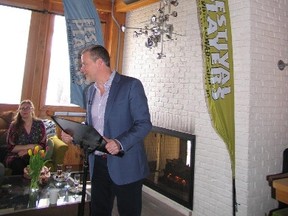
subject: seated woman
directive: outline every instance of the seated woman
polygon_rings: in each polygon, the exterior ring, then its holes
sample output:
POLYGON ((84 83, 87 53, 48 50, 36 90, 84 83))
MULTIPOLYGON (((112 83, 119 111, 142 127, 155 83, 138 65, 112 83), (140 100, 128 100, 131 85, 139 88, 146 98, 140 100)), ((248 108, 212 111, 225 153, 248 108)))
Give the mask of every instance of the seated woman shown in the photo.
POLYGON ((23 171, 25 167, 29 164, 29 160, 28 149, 33 149, 37 145, 41 146, 41 148, 45 149, 47 140, 46 135, 46 130, 43 122, 35 116, 33 103, 29 100, 23 100, 20 104, 14 119, 11 123, 8 132, 7 136, 8 152, 5 162, 6 167, 12 169, 12 175, 23 175, 23 171))

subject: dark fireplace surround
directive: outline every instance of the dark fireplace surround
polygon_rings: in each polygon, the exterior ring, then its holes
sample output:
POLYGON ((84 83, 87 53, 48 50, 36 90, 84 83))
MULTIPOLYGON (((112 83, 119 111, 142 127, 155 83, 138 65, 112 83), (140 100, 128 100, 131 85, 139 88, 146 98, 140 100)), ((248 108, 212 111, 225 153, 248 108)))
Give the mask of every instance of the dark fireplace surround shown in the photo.
POLYGON ((145 179, 144 184, 148 187, 184 206, 192 210, 193 208, 193 199, 194 177, 195 151, 195 146, 196 142, 195 135, 180 132, 159 127, 154 126, 145 139, 145 149, 147 154, 150 171, 150 175, 145 179))

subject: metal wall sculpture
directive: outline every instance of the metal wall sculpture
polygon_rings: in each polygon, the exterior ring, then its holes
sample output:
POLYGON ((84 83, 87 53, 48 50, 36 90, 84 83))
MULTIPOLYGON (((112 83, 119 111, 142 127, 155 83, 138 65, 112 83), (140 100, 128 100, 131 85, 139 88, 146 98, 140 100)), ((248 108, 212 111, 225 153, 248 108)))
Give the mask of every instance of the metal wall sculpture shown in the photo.
POLYGON ((142 28, 143 27, 128 27, 124 25, 121 26, 121 29, 124 33, 128 29, 134 29, 134 37, 138 37, 142 35, 147 37, 146 43, 145 41, 145 46, 150 49, 156 47, 161 46, 161 50, 157 54, 157 58, 160 59, 166 56, 164 52, 164 47, 163 43, 169 41, 176 39, 175 35, 181 35, 174 32, 174 28, 173 24, 169 23, 171 17, 177 17, 178 13, 171 8, 177 7, 179 3, 178 0, 161 0, 160 3, 159 8, 157 11, 157 15, 153 14, 150 19, 150 22, 142 28))

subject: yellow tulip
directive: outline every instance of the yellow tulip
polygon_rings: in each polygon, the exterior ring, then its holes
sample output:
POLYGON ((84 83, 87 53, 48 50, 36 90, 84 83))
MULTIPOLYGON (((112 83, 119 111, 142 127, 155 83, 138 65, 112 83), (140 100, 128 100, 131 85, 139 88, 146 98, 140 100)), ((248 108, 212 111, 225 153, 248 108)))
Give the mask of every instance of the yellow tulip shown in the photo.
POLYGON ((34 149, 34 152, 33 152, 35 156, 39 151, 39 146, 37 144, 34 149))
POLYGON ((38 152, 40 152, 40 156, 43 158, 45 157, 45 151, 43 149, 38 152))
POLYGON ((28 151, 28 155, 31 156, 32 156, 32 150, 30 148, 28 151))

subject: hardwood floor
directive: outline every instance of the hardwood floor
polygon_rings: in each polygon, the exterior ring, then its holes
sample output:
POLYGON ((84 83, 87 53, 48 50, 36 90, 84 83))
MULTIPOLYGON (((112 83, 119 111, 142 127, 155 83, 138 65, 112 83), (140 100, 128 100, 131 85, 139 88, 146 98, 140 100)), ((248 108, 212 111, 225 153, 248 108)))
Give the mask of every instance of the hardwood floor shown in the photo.
MULTIPOLYGON (((143 192, 142 195, 143 200, 142 205, 142 212, 141 216, 186 216, 184 215, 168 205, 162 202, 150 195, 145 192, 143 192)), ((115 216, 119 216, 116 205, 116 201, 115 199, 113 213, 112 215, 115 216)))

